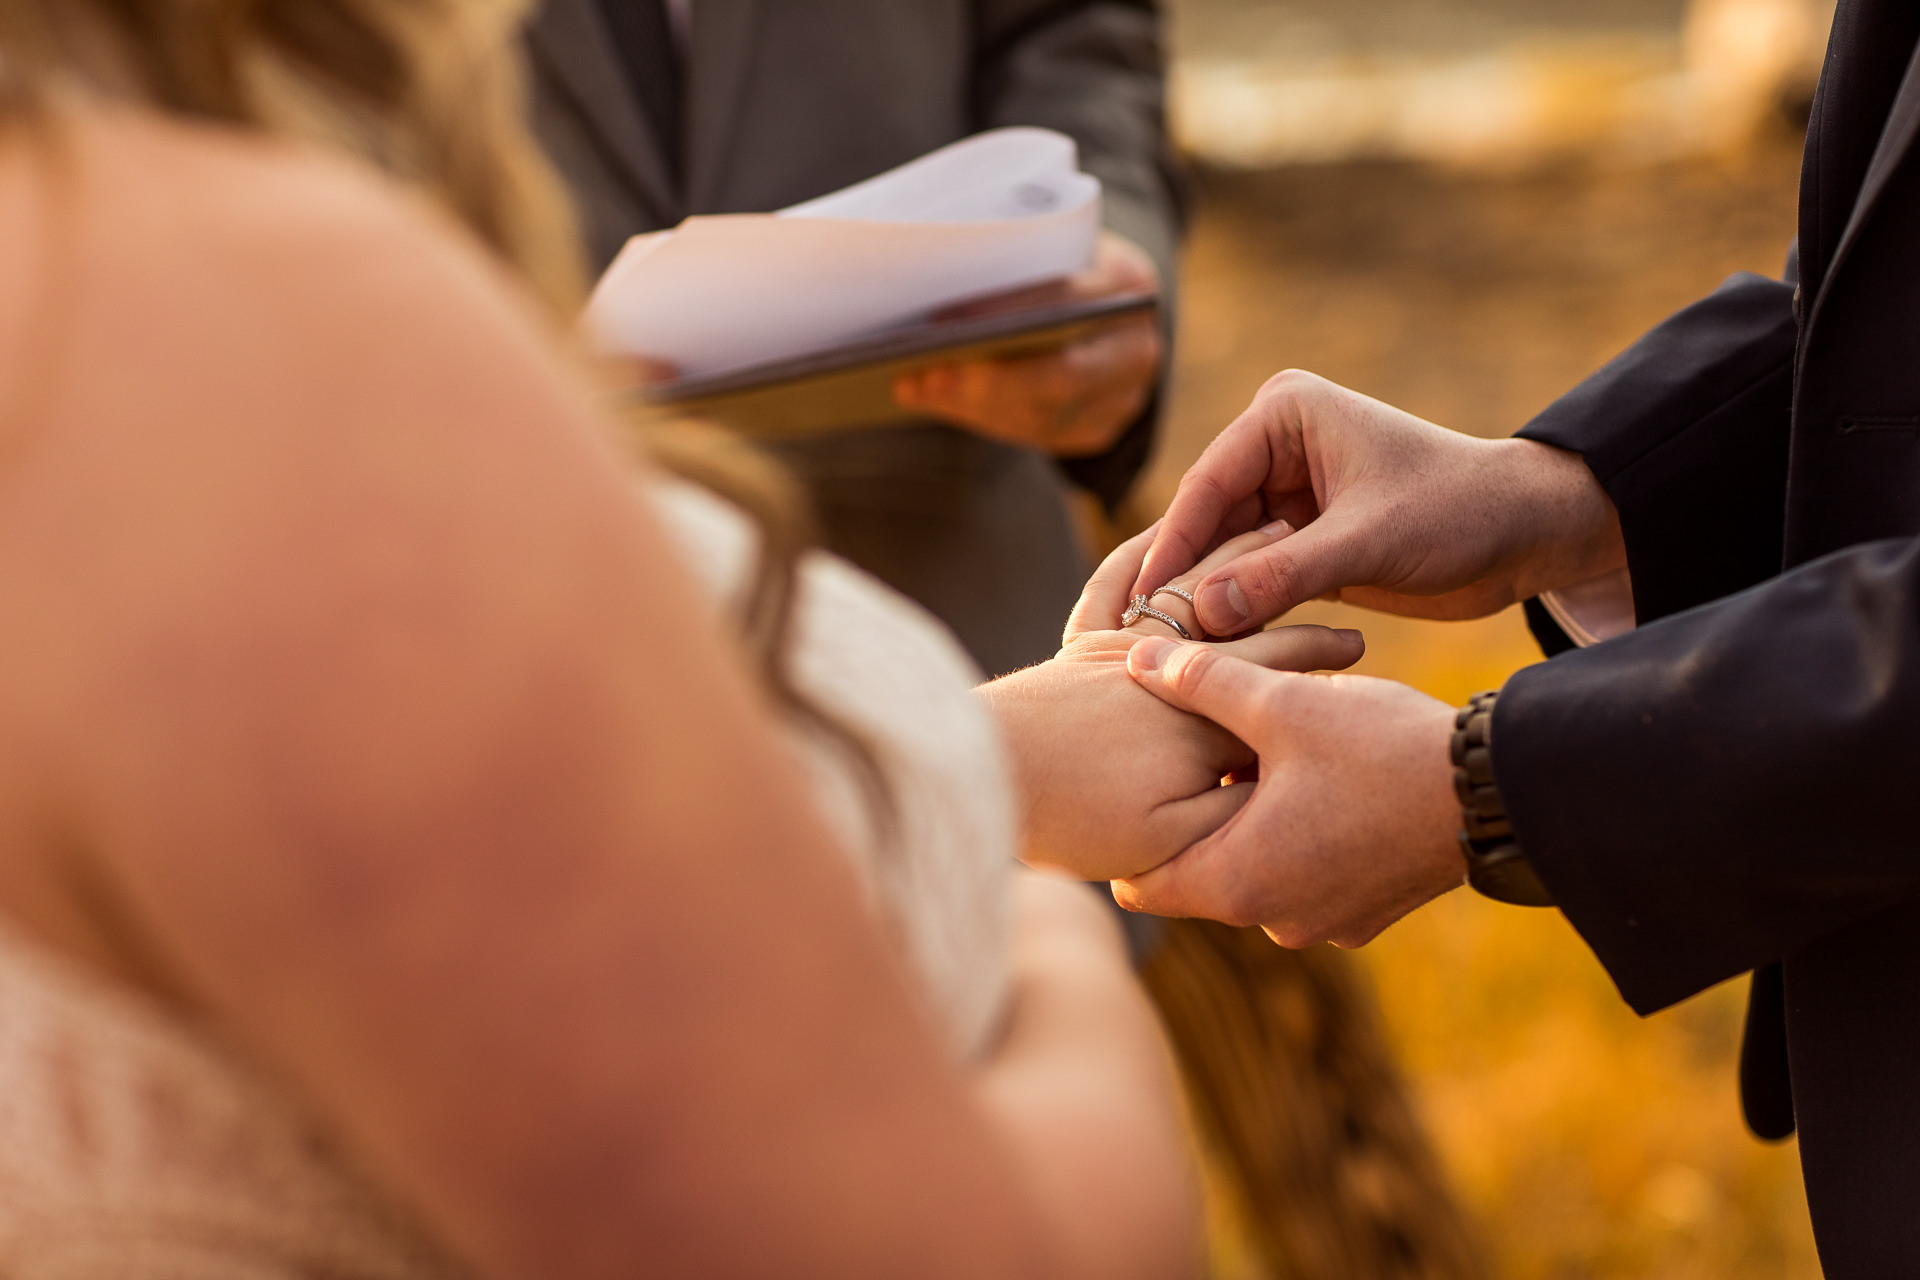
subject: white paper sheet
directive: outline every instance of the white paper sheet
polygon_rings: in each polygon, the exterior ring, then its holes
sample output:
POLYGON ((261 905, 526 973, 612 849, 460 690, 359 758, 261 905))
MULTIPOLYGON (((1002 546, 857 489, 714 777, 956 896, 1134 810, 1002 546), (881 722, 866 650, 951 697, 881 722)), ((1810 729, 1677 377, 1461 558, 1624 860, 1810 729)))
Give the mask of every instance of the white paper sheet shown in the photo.
POLYGON ((811 353, 917 319, 950 304, 1072 274, 1090 264, 1100 224, 1099 180, 1078 171, 1074 141, 1051 130, 1009 127, 973 136, 854 186, 773 214, 696 216, 674 229, 630 239, 595 288, 585 316, 590 336, 605 349, 672 362, 686 375, 715 373, 811 353))

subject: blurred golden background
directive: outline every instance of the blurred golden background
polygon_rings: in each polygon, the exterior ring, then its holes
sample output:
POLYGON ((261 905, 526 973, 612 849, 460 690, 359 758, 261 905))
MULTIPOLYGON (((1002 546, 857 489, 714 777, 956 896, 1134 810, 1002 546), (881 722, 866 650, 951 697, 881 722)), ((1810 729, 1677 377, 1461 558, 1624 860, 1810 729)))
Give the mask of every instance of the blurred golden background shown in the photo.
MULTIPOLYGON (((1831 6, 1815 0, 1482 0, 1175 0, 1174 117, 1198 176, 1169 414, 1160 452, 1123 523, 1140 524, 1163 508, 1183 470, 1271 372, 1301 366, 1465 432, 1505 435, 1665 315, 1742 269, 1777 274, 1793 234, 1800 134, 1831 6)), ((1461 891, 1407 920, 1360 953, 1432 1134, 1501 1276, 1522 1280, 1796 1279, 1818 1275, 1793 1145, 1762 1145, 1743 1130, 1734 1075, 1746 981, 1741 979, 1646 1021, 1635 1018, 1558 913, 1495 906, 1461 891)), ((1295 616, 1362 627, 1370 645, 1359 671, 1401 679, 1454 703, 1540 658, 1516 610, 1475 624, 1422 624, 1318 604, 1295 616)))

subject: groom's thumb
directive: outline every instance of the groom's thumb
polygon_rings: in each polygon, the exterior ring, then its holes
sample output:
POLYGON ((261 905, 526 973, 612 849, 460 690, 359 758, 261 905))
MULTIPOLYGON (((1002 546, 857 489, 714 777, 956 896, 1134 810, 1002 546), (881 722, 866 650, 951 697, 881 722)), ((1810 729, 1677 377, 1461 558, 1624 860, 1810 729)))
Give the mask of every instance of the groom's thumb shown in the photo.
POLYGON ((1298 605, 1345 586, 1359 585, 1365 576, 1358 571, 1367 544, 1353 529, 1354 518, 1343 510, 1331 509, 1302 528, 1261 548, 1251 550, 1207 575, 1196 589, 1195 610, 1202 627, 1212 636, 1232 636, 1278 617, 1298 605))
POLYGON ((1276 672, 1224 654, 1214 647, 1196 643, 1183 644, 1153 636, 1136 643, 1128 654, 1128 671, 1139 684, 1171 705, 1212 721, 1257 749, 1263 707, 1281 682, 1307 678, 1292 672, 1276 672))

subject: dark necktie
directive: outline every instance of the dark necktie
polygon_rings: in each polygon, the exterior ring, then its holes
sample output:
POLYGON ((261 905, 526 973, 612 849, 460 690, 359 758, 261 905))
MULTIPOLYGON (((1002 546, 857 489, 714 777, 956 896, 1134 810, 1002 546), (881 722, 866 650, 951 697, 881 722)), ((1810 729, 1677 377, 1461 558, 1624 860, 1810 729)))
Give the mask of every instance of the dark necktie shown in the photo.
POLYGON ((677 184, 684 173, 683 109, 680 61, 666 0, 600 0, 601 10, 612 35, 615 48, 640 108, 652 127, 677 184))

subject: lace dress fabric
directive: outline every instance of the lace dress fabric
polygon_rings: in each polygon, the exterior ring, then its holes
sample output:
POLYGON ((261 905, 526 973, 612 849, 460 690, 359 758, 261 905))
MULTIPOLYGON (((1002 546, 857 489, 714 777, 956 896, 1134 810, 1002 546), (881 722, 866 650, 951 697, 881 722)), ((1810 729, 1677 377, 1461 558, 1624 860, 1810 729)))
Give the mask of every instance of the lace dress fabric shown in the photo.
POLYGON ((350 1280, 409 1280, 460 1275, 461 1271, 360 1176, 295 1102, 218 1038, 148 999, 50 955, 0 927, 0 1275, 27 1280, 261 1280, 322 1276, 350 1280))
MULTIPOLYGON (((398 1206, 361 1176, 314 1116, 214 1031, 40 947, 0 921, 0 1276, 22 1280, 243 1280, 428 1280, 465 1274, 398 1206)), ((788 734, 813 779, 822 811, 845 843, 862 886, 902 948, 905 967, 935 1024, 958 1056, 977 1055, 994 1033, 1003 1000, 1008 871, 1015 848, 1010 792, 990 719, 969 690, 975 676, 955 643, 911 606, 842 562, 816 554, 804 564, 791 669, 797 688, 874 747, 894 800, 894 824, 879 824, 857 774, 838 746, 797 725, 788 734)), ((721 602, 742 590, 755 552, 753 530, 738 513, 700 491, 668 485, 654 495, 700 579, 721 602)))
MULTIPOLYGON (((789 666, 795 688, 874 749, 892 801, 892 830, 886 829, 841 746, 799 726, 788 728, 793 747, 808 768, 823 812, 849 854, 869 901, 901 945, 917 988, 952 1049, 964 1059, 981 1053, 998 1027, 1006 979, 1008 878, 1015 859, 1017 832, 1009 778, 991 718, 971 690, 981 677, 956 641, 925 612, 842 559, 815 551, 802 564, 789 666)), ((674 483, 654 490, 687 562, 723 608, 737 604, 757 559, 755 531, 737 511, 702 490, 674 483)))

